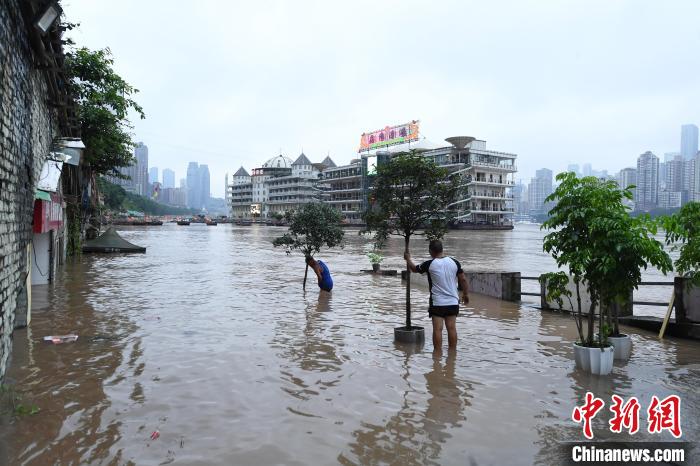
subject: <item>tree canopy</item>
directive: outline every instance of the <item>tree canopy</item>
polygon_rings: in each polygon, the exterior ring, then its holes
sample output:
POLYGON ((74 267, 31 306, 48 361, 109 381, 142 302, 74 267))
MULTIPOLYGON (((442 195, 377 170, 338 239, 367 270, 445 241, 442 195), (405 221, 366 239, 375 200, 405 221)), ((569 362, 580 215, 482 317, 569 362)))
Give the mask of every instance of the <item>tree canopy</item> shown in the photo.
POLYGON ((679 212, 663 219, 662 221, 666 234, 666 243, 680 250, 678 258, 675 263, 676 270, 680 275, 691 279, 696 285, 700 285, 700 202, 691 202, 684 205, 679 212))
POLYGON ((579 178, 573 173, 562 173, 557 176, 560 185, 545 201, 557 203, 549 212, 549 217, 543 224, 541 228, 551 230, 544 238, 543 249, 551 254, 559 267, 567 267, 576 284, 586 283, 591 299, 591 306, 589 310, 589 331, 586 338, 581 337, 584 344, 593 345, 593 311, 596 305, 627 301, 632 290, 637 288, 641 281, 641 270, 652 264, 665 274, 672 269, 670 256, 664 251, 663 246, 654 236, 657 231, 656 223, 647 216, 631 217, 623 199, 632 199, 632 186, 621 190, 616 182, 592 177, 579 178))
MULTIPOLYGON (((311 257, 323 248, 343 247, 344 232, 341 226, 342 217, 339 211, 327 204, 316 202, 304 204, 300 209, 289 214, 289 228, 287 233, 273 240, 274 247, 283 246, 287 249, 287 254, 297 249, 306 257, 311 257)), ((307 264, 304 280, 304 288, 306 283, 306 273, 309 269, 307 264)))
POLYGON ((424 234, 432 239, 442 237, 446 231, 452 216, 448 207, 454 200, 458 190, 458 178, 449 176, 449 171, 436 165, 431 159, 420 155, 415 152, 397 154, 385 163, 379 165, 369 197, 369 207, 363 215, 367 226, 366 232, 375 232, 375 240, 380 247, 390 235, 402 236, 407 240, 414 234, 424 234))
POLYGON ((143 109, 132 97, 139 91, 129 84, 114 71, 113 66, 114 62, 109 48, 93 51, 83 47, 71 50, 66 53, 65 65, 70 93, 74 96, 77 104, 77 114, 81 127, 81 138, 85 145, 84 159, 95 174, 106 174, 121 177, 118 168, 131 165, 133 161, 133 149, 135 145, 129 132, 132 128, 128 113, 133 112, 141 118, 145 118, 143 109))

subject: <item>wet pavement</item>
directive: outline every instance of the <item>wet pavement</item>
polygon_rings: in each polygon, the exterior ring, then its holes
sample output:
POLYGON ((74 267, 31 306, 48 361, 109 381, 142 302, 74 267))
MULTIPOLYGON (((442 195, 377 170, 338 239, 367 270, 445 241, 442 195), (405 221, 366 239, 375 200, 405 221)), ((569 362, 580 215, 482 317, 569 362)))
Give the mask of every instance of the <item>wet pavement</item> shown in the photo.
MULTIPOLYGON (((394 345, 392 330, 403 322, 404 292, 399 278, 371 276, 358 270, 370 267, 364 253, 371 248, 369 241, 349 229, 346 248, 319 255, 329 264, 336 286, 331 296, 319 292, 312 280, 303 293, 304 258, 271 247, 271 238, 284 232, 284 228, 217 226, 163 227, 121 230, 125 239, 148 248, 145 255, 88 256, 65 266, 51 287, 33 287, 34 311, 31 327, 15 332, 13 360, 5 382, 14 385, 26 401, 40 407, 40 413, 13 419, 5 414, 0 429, 0 464, 208 465, 251 464, 558 464, 562 458, 561 442, 582 440, 581 428, 569 417, 589 389, 607 402, 612 394, 638 397, 644 410, 652 396, 681 395, 684 440, 698 440, 700 404, 700 343, 670 338, 660 342, 651 334, 632 329, 634 345, 631 361, 616 365, 610 377, 589 376, 574 370, 572 345, 577 333, 572 318, 475 295, 458 319, 459 344, 456 353, 434 353, 430 340, 417 350, 394 345), (44 335, 78 333, 78 342, 52 346, 41 341, 44 335)), ((465 269, 483 270, 493 256, 503 262, 496 245, 476 249, 474 232, 461 232, 446 241, 447 251, 461 260, 465 269)), ((426 289, 413 289, 414 324, 428 326, 426 289)), ((629 440, 627 436, 607 431, 608 413, 602 413, 593 421, 596 439, 629 440)), ((384 268, 401 265, 401 242, 391 242, 384 268)), ((669 434, 638 433, 633 440, 672 440, 669 434)), ((524 266, 510 269, 527 272, 527 250, 510 260, 524 266)), ((424 242, 414 241, 414 257, 423 257, 424 242)), ((505 235, 501 254, 512 254, 505 235)))

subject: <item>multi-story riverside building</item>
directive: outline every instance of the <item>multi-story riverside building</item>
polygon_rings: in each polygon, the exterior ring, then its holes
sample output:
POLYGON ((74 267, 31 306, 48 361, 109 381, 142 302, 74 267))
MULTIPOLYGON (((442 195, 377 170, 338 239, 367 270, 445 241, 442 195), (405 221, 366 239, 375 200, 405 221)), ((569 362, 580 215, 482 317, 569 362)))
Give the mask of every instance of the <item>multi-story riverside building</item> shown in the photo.
POLYGON ((485 141, 469 137, 453 137, 446 140, 449 144, 438 148, 418 143, 409 147, 399 145, 366 152, 346 165, 338 166, 328 157, 320 163, 313 163, 303 154, 294 162, 282 155, 270 159, 260 168, 254 169, 251 177, 242 167, 233 175, 229 190, 229 207, 233 218, 269 217, 275 214, 295 210, 307 203, 321 201, 328 203, 342 213, 344 222, 352 224, 362 223, 362 214, 366 208, 375 168, 396 154, 411 149, 417 150, 422 156, 431 158, 435 163, 448 169, 451 174, 459 176, 461 181, 458 198, 446 208, 453 210, 458 228, 512 228, 514 175, 516 154, 487 150, 485 141))
POLYGON ((229 191, 229 209, 233 218, 268 218, 276 214, 281 214, 298 209, 304 204, 310 202, 316 202, 321 200, 321 192, 318 186, 320 175, 325 165, 312 163, 303 152, 294 162, 288 157, 281 155, 272 158, 267 161, 259 168, 254 169, 250 177, 242 166, 233 176, 229 191))
POLYGON ((451 145, 421 152, 424 156, 432 158, 436 163, 449 169, 451 173, 461 176, 461 189, 456 201, 449 207, 454 211, 457 227, 466 228, 512 228, 513 204, 512 188, 515 184, 514 175, 517 171, 515 163, 516 154, 496 151, 486 149, 486 141, 468 137, 458 136, 445 139, 451 145))
MULTIPOLYGON (((324 200, 341 212, 344 218, 347 223, 361 223, 361 217, 365 207, 365 202, 367 195, 365 184, 366 178, 366 169, 363 170, 363 159, 353 159, 348 165, 337 166, 331 161, 331 165, 322 172, 323 187, 325 192, 324 200)), ((328 162, 328 158, 321 163, 328 162)))

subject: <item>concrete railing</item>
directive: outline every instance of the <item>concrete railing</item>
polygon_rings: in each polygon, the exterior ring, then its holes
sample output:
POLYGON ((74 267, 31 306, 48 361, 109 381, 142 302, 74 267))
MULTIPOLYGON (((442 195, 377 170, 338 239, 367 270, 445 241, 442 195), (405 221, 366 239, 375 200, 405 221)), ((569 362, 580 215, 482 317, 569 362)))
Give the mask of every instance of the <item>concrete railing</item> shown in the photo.
MULTIPOLYGON (((521 289, 520 276, 520 272, 465 272, 470 293, 471 292, 477 293, 507 301, 519 301, 521 289)), ((428 286, 426 275, 413 273, 411 276, 412 281, 428 286)), ((405 269, 401 274, 402 277, 405 281, 405 269)))
MULTIPOLYGON (((521 272, 465 272, 470 292, 481 294, 507 301, 519 302, 523 294, 537 296, 537 293, 523 293, 521 289, 521 279, 536 279, 536 277, 521 277, 521 272)), ((675 295, 675 306, 676 323, 700 323, 700 287, 692 287, 687 278, 675 277, 674 281, 675 295)), ((633 316, 633 292, 625 306, 614 304, 618 307, 618 316, 623 317, 633 316)), ((571 304, 576 305, 576 292, 574 283, 571 279, 567 287, 572 294, 571 303, 564 297, 563 302, 563 310, 573 312, 571 304)), ((546 299, 546 291, 541 283, 539 296, 542 309, 558 309, 558 305, 546 299)), ((582 312, 587 313, 590 306, 590 298, 585 286, 581 284, 580 289, 582 312)), ((411 278, 413 282, 428 287, 426 275, 413 273, 411 278)), ((405 280, 406 271, 401 271, 401 277, 405 280)))
POLYGON ((674 277, 674 284, 675 306, 676 318, 676 322, 681 323, 700 323, 700 287, 692 286, 688 278, 674 277))

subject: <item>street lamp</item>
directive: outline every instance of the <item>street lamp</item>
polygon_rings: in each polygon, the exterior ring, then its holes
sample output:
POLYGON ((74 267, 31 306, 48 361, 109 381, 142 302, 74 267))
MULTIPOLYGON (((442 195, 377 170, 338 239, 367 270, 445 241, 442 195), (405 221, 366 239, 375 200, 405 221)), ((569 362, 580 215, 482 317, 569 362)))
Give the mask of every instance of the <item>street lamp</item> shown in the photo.
POLYGON ((43 13, 37 16, 37 18, 34 23, 34 25, 42 34, 46 34, 49 31, 56 20, 60 15, 62 13, 62 9, 59 5, 57 1, 52 1, 45 7, 43 13))

